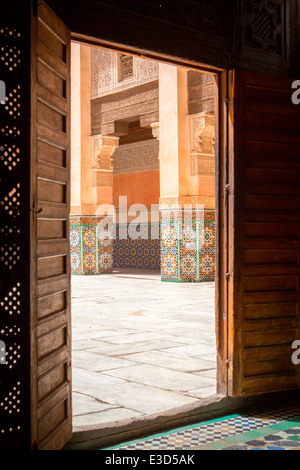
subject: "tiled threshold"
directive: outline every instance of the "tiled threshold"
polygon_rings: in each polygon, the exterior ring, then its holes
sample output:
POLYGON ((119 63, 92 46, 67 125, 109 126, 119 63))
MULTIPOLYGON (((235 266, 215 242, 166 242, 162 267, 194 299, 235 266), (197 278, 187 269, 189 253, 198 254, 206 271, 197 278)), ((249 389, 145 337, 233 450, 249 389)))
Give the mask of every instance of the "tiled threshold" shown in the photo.
POLYGON ((187 405, 177 409, 136 420, 126 420, 115 423, 103 424, 96 426, 91 426, 87 425, 79 430, 74 427, 73 436, 63 450, 90 450, 103 449, 137 439, 141 439, 156 433, 160 433, 206 421, 224 417, 224 416, 244 410, 266 405, 268 406, 274 406, 300 399, 300 391, 296 391, 282 392, 261 395, 243 398, 232 398, 221 395, 217 395, 201 400, 197 406, 193 406, 187 405))

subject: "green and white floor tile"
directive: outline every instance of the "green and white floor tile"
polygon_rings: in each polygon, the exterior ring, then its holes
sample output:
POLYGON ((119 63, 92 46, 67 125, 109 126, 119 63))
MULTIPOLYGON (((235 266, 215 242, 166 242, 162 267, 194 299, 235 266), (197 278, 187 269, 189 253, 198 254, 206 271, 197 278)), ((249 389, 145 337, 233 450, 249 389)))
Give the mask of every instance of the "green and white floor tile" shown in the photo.
POLYGON ((228 416, 177 429, 119 445, 111 448, 109 450, 220 450, 300 450, 300 403, 270 409, 228 416))

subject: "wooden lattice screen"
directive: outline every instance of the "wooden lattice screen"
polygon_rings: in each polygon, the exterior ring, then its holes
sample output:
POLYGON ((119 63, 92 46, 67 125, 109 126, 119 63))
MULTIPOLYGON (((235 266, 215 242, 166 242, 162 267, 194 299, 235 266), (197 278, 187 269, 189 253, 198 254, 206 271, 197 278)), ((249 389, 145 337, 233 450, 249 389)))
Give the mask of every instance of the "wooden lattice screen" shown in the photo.
POLYGON ((1 5, 0 36, 0 60, 1 80, 6 84, 6 98, 4 103, 0 105, 0 340, 4 342, 6 351, 5 364, 0 364, 0 448, 21 448, 27 446, 30 435, 28 431, 30 407, 29 378, 30 370, 29 355, 29 272, 29 186, 30 86, 29 63, 30 39, 30 2, 28 2, 28 21, 26 21, 25 9, 19 14, 16 2, 10 2, 10 5, 1 5))

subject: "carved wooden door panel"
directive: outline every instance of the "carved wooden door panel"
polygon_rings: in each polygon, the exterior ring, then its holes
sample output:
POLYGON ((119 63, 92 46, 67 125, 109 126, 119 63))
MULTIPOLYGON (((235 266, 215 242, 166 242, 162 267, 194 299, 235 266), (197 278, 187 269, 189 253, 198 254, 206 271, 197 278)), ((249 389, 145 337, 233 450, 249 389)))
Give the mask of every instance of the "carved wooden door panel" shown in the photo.
POLYGON ((230 222, 228 290, 229 307, 228 366, 230 395, 239 396, 297 388, 299 384, 299 369, 292 361, 292 342, 299 338, 300 222, 300 106, 295 106, 291 101, 293 80, 289 78, 242 71, 231 72, 230 100, 229 165, 229 214, 230 222))
POLYGON ((33 9, 32 23, 31 50, 31 228, 31 386, 31 444, 33 448, 44 449, 59 449, 70 439, 72 431, 71 386, 71 372, 70 271, 68 234, 69 194, 70 84, 70 31, 43 1, 38 1, 33 9))

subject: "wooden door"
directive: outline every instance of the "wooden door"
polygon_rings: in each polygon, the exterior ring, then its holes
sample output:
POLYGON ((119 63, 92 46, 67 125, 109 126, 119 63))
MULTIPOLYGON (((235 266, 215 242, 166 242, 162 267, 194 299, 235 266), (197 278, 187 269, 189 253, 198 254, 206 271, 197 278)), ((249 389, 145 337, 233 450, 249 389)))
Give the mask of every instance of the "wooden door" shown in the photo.
POLYGON ((300 232, 300 108, 291 102, 293 79, 286 77, 280 77, 242 71, 231 72, 229 122, 229 227, 229 265, 228 288, 229 316, 228 355, 229 395, 240 396, 291 389, 299 387, 299 368, 292 363, 292 342, 299 338, 299 294, 300 268, 299 264, 300 232))
POLYGON ((30 231, 31 237, 31 442, 32 448, 43 449, 59 449, 70 439, 72 431, 71 391, 70 280, 69 245, 68 239, 69 225, 69 183, 70 115, 70 32, 55 14, 47 6, 43 1, 33 2, 31 50, 31 223, 30 231))
POLYGON ((227 188, 228 180, 228 85, 229 81, 228 72, 224 71, 216 77, 215 98, 215 107, 216 161, 216 279, 215 299, 216 311, 216 329, 217 351, 217 392, 224 395, 228 394, 228 369, 227 365, 228 351, 228 283, 226 275, 228 271, 228 232, 229 228, 228 219, 228 196, 227 188))

